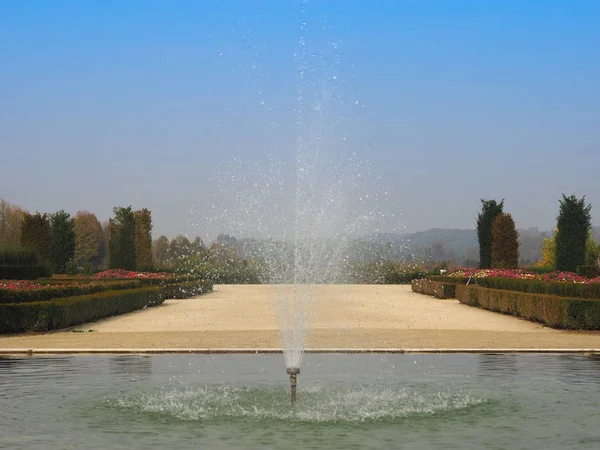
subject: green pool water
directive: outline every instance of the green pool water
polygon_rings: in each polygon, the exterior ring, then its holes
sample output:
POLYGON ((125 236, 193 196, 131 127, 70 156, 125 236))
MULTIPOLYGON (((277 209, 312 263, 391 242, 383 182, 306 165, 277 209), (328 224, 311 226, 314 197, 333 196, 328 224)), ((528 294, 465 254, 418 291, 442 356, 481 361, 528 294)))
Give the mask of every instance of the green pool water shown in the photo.
POLYGON ((579 355, 452 354, 448 355, 354 355, 324 354, 306 355, 298 382, 298 404, 290 408, 288 381, 282 355, 212 355, 94 356, 0 358, 0 449, 298 449, 600 449, 600 357, 579 355))

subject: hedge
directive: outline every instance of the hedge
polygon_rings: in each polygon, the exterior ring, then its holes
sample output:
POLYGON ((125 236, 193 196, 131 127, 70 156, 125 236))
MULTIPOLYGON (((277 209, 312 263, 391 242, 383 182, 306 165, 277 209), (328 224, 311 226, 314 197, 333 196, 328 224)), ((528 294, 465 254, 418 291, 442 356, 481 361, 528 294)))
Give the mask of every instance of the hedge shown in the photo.
POLYGON ((417 279, 421 279, 425 277, 426 273, 425 271, 418 269, 412 270, 395 270, 389 271, 384 274, 384 284, 411 284, 413 280, 417 279))
POLYGON ((554 328, 595 330, 600 329, 600 299, 589 299, 562 297, 547 294, 518 292, 501 289, 494 289, 471 285, 456 285, 456 298, 462 303, 472 306, 480 307, 488 310, 512 315, 533 321, 539 322, 554 328))
POLYGON ((509 290, 530 293, 551 295, 565 297, 570 297, 594 299, 600 299, 600 283, 591 283, 585 284, 579 283, 555 282, 531 279, 490 278, 481 278, 476 281, 479 286, 497 289, 509 290))
POLYGON ((165 299, 165 289, 160 287, 145 288, 103 292, 95 294, 56 299, 40 302, 0 304, 0 333, 19 333, 33 331, 44 331, 63 328, 96 320, 113 315, 122 314, 163 303, 165 299))
POLYGON ((594 278, 600 275, 600 270, 598 266, 594 265, 582 265, 577 267, 577 274, 580 276, 588 278, 594 278))
MULTIPOLYGON (((484 278, 473 278, 468 285, 477 285, 483 287, 531 293, 552 295, 564 297, 571 297, 593 299, 600 299, 600 283, 574 283, 555 281, 547 281, 535 279, 501 278, 486 277, 484 278)), ((427 279, 434 281, 450 283, 454 280, 454 284, 466 284, 468 279, 436 276, 431 276, 427 279)))
POLYGON ((141 283, 137 280, 126 280, 124 281, 118 281, 96 282, 85 284, 68 284, 57 286, 43 286, 33 289, 0 289, 0 304, 5 303, 19 303, 28 302, 47 301, 59 298, 93 294, 105 291, 109 291, 141 288, 141 283))
MULTIPOLYGON (((425 278, 431 281, 446 283, 457 284, 466 284, 470 278, 466 277, 453 277, 445 275, 427 275, 425 278)), ((475 283, 475 278, 471 278, 471 283, 475 283)))
POLYGON ((144 285, 169 285, 179 283, 196 282, 202 280, 202 278, 198 276, 186 275, 181 275, 177 276, 171 276, 164 278, 134 278, 140 281, 144 285))
POLYGON ((419 293, 433 296, 440 299, 451 299, 455 298, 455 290, 456 286, 455 284, 447 283, 436 282, 424 279, 417 279, 412 281, 411 286, 413 291, 419 293))
POLYGON ((209 292, 213 290, 213 282, 210 280, 199 280, 197 281, 191 281, 172 285, 168 285, 163 288, 166 290, 166 298, 171 299, 184 299, 209 292))
POLYGON ((0 265, 0 280, 34 280, 38 278, 46 277, 50 277, 50 271, 48 267, 43 265, 0 265))
POLYGON ((28 249, 16 247, 14 248, 0 247, 0 266, 35 266, 39 265, 39 260, 35 251, 28 249))

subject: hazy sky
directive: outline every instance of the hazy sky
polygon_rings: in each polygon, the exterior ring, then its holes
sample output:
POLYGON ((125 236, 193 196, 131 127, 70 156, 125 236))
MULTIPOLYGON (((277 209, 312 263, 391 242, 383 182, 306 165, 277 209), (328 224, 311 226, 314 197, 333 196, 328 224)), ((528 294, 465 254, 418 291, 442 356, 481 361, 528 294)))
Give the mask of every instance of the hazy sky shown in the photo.
POLYGON ((293 206, 298 147, 301 164, 315 179, 306 181, 316 193, 335 185, 332 203, 349 196, 364 207, 375 203, 389 229, 472 228, 481 197, 502 199, 520 227, 553 227, 561 193, 585 195, 593 205, 594 225, 600 225, 600 1, 488 0, 306 1, 59 1, 7 0, 0 3, 0 196, 35 212, 91 210, 105 221, 115 205, 152 209, 156 235, 199 234, 241 230, 276 229, 293 206), (350 154, 356 154, 351 165, 345 163, 350 154), (344 167, 342 176, 332 161, 344 167))

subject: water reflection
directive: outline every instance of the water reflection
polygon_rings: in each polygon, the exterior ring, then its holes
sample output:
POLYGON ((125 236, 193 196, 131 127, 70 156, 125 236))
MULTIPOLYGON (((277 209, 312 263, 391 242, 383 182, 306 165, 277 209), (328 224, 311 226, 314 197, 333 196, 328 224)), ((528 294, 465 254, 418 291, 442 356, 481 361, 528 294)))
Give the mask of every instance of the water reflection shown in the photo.
POLYGON ((516 354, 488 353, 490 354, 482 354, 478 356, 477 374, 479 378, 488 379, 501 379, 504 381, 514 381, 519 372, 518 355, 516 354))
POLYGON ((145 378, 152 375, 153 359, 150 355, 121 355, 117 356, 109 357, 109 367, 110 373, 123 376, 124 375, 128 377, 145 378))

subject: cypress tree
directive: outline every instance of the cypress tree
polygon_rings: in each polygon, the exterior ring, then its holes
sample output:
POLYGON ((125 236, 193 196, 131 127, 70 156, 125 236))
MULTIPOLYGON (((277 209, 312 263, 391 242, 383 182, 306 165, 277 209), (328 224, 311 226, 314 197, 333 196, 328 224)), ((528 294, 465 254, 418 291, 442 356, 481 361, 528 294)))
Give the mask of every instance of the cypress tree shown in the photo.
POLYGON ((559 214, 557 218, 556 249, 556 270, 576 272, 578 266, 586 264, 586 243, 591 227, 591 205, 585 205, 585 196, 578 200, 574 195, 566 196, 563 193, 563 198, 559 201, 560 205, 559 214))
POLYGON ((52 237, 51 223, 48 215, 38 213, 32 214, 25 212, 21 224, 20 237, 21 245, 26 248, 33 250, 37 253, 40 263, 49 266, 51 265, 52 237))
POLYGON ((492 224, 497 215, 501 214, 503 210, 504 199, 499 204, 495 199, 487 200, 481 199, 482 206, 477 218, 477 232, 480 250, 480 260, 479 267, 482 269, 489 269, 492 265, 492 224))
POLYGON ((53 271, 60 274, 66 273, 67 266, 70 261, 74 261, 76 240, 73 219, 68 212, 61 210, 50 217, 52 233, 52 246, 51 255, 53 271))
POLYGON ((152 223, 151 212, 145 208, 135 212, 135 238, 136 266, 138 271, 144 271, 151 270, 153 266, 152 239, 151 233, 152 229, 152 223))
POLYGON ((519 252, 519 248, 518 233, 516 229, 515 222, 510 214, 503 213, 496 216, 492 224, 492 268, 513 269, 518 268, 519 252))
POLYGON ((109 267, 112 269, 136 270, 135 233, 135 217, 133 209, 130 205, 129 207, 114 207, 114 218, 109 219, 109 267))

